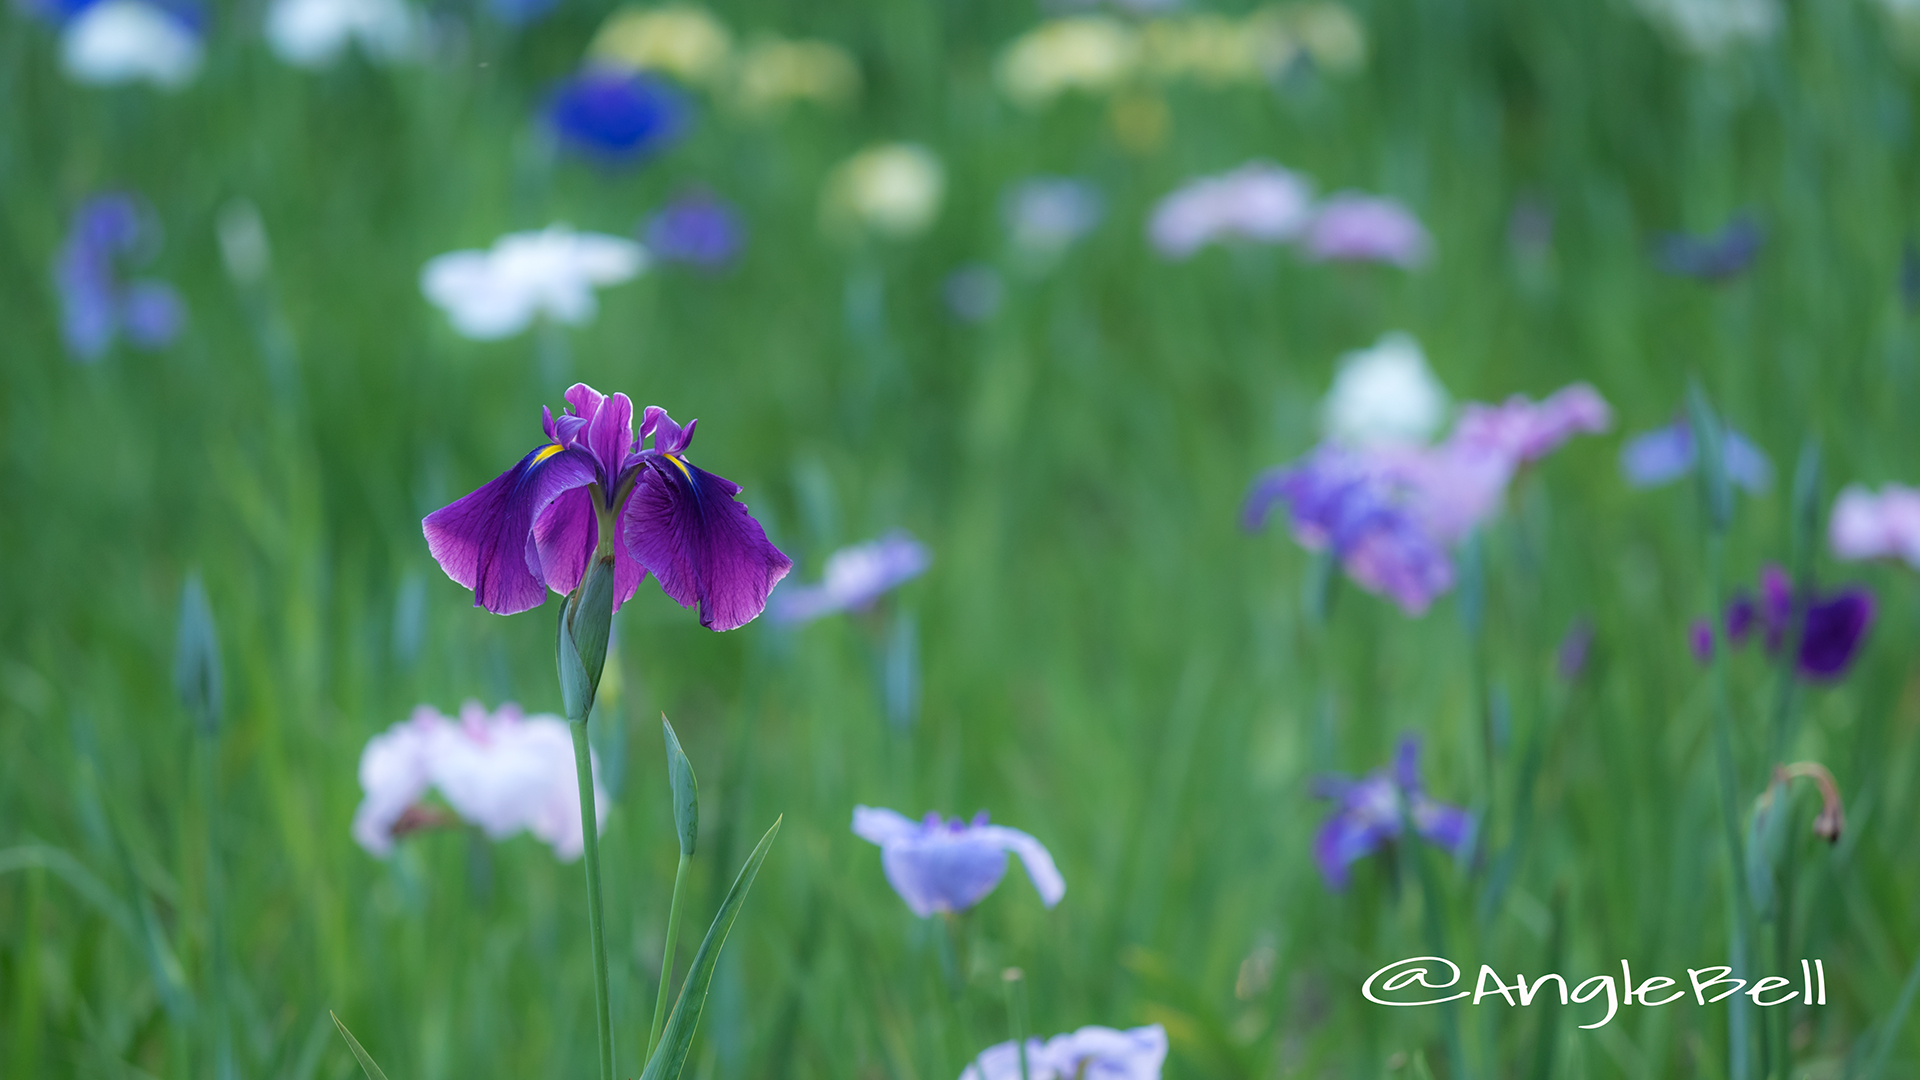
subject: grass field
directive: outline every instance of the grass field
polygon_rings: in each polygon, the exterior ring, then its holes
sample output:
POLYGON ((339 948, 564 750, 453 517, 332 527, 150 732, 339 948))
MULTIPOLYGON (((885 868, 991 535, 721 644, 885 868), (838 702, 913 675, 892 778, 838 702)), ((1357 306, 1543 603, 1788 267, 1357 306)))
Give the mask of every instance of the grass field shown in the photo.
POLYGON ((419 518, 499 473, 539 441, 538 412, 577 379, 702 422, 696 461, 730 479, 807 581, 835 548, 905 526, 933 551, 933 567, 867 616, 711 634, 649 584, 616 618, 619 689, 593 722, 613 809, 602 839, 619 1075, 639 1074, 677 858, 656 716, 670 716, 702 781, 703 828, 680 964, 762 830, 785 822, 726 950, 689 1067, 693 1076, 945 1080, 1010 1032, 1000 970, 1025 969, 1034 1032, 1163 1023, 1170 1077, 1869 1077, 1920 1077, 1920 1021, 1889 1030, 1920 947, 1920 602, 1910 569, 1834 562, 1823 540, 1794 542, 1795 462, 1818 447, 1823 515, 1842 484, 1920 480, 1920 342, 1901 292, 1901 254, 1920 208, 1919 77, 1885 11, 1862 0, 1783 4, 1774 34, 1698 55, 1625 2, 1353 0, 1367 54, 1352 72, 1296 67, 1272 85, 1170 85, 1025 109, 996 88, 995 58, 1048 13, 1030 0, 716 4, 732 29, 838 42, 860 67, 855 101, 752 116, 699 89, 685 138, 632 169, 555 151, 538 112, 610 9, 578 0, 518 27, 457 1, 437 10, 428 58, 298 70, 266 50, 251 2, 207 11, 205 64, 184 89, 79 86, 62 73, 58 30, 21 7, 0 15, 0 436, 0 1072, 6 1076, 348 1078, 358 1069, 327 1017, 334 1010, 396 1080, 592 1074, 595 1034, 582 871, 534 840, 434 830, 375 860, 349 837, 362 746, 422 702, 452 712, 467 698, 557 713, 552 614, 488 615, 428 557, 419 518), (1395 329, 1414 333, 1457 402, 1592 383, 1616 420, 1525 473, 1476 543, 1481 570, 1417 619, 1327 572, 1280 527, 1244 532, 1239 505, 1256 473, 1309 451, 1337 358, 1395 329), (1807 832, 1818 803, 1798 794, 1773 918, 1753 921, 1754 964, 1798 979, 1800 957, 1823 959, 1829 1004, 1751 1010, 1753 1060, 1730 1072, 1727 1006, 1627 1007, 1597 1030, 1597 1005, 1387 1010, 1361 998, 1361 981, 1389 961, 1440 951, 1467 971, 1667 974, 1726 961, 1734 944, 1712 672, 1688 654, 1687 624, 1769 563, 1807 562, 1823 583, 1865 583, 1880 605, 1862 657, 1842 682, 1787 691, 1760 649, 1722 655, 1741 818, 1764 788, 1780 701, 1796 759, 1827 764, 1846 799, 1847 833, 1831 847, 1807 832), (427 259, 557 221, 618 236, 695 185, 738 206, 749 240, 736 265, 713 274, 665 264, 603 291, 594 320, 478 343, 455 334, 418 285, 427 259), (1183 182, 1257 158, 1405 202, 1433 234, 1423 268, 1312 263, 1287 248, 1240 243, 1162 259, 1144 237, 1154 203, 1183 182), (165 234, 138 272, 173 284, 189 316, 171 346, 71 359, 50 266, 88 195, 132 190, 165 234), (1047 911, 1019 871, 963 916, 915 919, 848 822, 856 804, 971 816, 981 808, 1048 845, 1069 891, 1047 911), (1482 856, 1463 864, 1422 843, 1363 860, 1340 893, 1314 867, 1315 775, 1379 768, 1403 732, 1419 733, 1431 794, 1481 813, 1482 856), (1717 571, 1694 484, 1636 491, 1619 474, 1620 438, 1671 421, 1692 383, 1775 462, 1772 491, 1738 499, 1717 571), (921 143, 945 164, 945 203, 923 236, 847 242, 821 226, 821 185, 849 153, 895 138, 921 143), (1003 190, 1035 173, 1084 177, 1106 197, 1099 226, 1048 267, 1018 259, 1000 220, 1003 190), (218 739, 199 739, 171 684, 181 585, 202 575, 222 647, 226 708, 218 739), (1752 269, 1717 285, 1661 272, 1656 237, 1713 231, 1746 210, 1765 234, 1752 269), (889 723, 876 671, 899 619, 916 627, 921 705, 910 727, 889 723), (246 205, 264 222, 272 269, 238 278, 224 264, 219 229, 246 205), (996 269, 1005 301, 982 323, 953 318, 942 285, 967 263, 996 269), (1555 650, 1579 619, 1596 631, 1585 671, 1561 678, 1555 650), (1515 244, 1508 223, 1519 204, 1551 211, 1551 241, 1515 244))

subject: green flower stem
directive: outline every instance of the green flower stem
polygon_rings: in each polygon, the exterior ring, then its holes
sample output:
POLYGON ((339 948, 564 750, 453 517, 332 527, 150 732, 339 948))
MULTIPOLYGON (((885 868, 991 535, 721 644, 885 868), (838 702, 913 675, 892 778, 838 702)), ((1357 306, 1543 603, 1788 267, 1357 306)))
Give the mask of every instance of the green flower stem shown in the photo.
POLYGON ((594 955, 596 1013, 599 1037, 600 1080, 614 1080, 613 1048, 610 1015, 607 954, 604 939, 602 889, 597 835, 598 831, 590 753, 584 718, 570 723, 576 766, 584 844, 584 856, 588 886, 588 911, 591 942, 594 955))
MULTIPOLYGON (((1714 716, 1714 746, 1720 782, 1723 831, 1727 847, 1731 917, 1730 960, 1736 977, 1745 977, 1750 969, 1751 953, 1749 931, 1752 917, 1751 902, 1747 892, 1737 764, 1734 751, 1733 719, 1728 690, 1724 643, 1716 643, 1709 666, 1714 716)), ((1751 1046, 1749 1028, 1751 1017, 1738 994, 1729 1004, 1729 1077, 1733 1080, 1750 1080, 1752 1075, 1751 1046)), ((1708 612, 1720 612, 1723 553, 1723 539, 1711 532, 1706 543, 1708 612)))
POLYGON ((650 1061, 661 1034, 666 1018, 682 901, 687 880, 690 857, 682 852, 678 862, 668 920, 659 988, 653 1020, 649 1036, 647 1054, 650 1061))
POLYGON ((1028 1029, 1023 977, 1023 972, 1016 968, 1009 968, 1002 974, 1006 989, 1007 1005, 1012 1037, 1016 1047, 1020 1071, 1020 1080, 1030 1080, 1030 1067, 1027 1054, 1028 1029))
POLYGON ((218 770, 219 746, 216 736, 198 738, 197 754, 203 792, 207 851, 206 880, 209 927, 209 952, 205 976, 209 1005, 209 1024, 214 1056, 214 1075, 220 1080, 228 1080, 235 1075, 226 987, 228 958, 226 945, 223 885, 221 870, 220 796, 218 770))

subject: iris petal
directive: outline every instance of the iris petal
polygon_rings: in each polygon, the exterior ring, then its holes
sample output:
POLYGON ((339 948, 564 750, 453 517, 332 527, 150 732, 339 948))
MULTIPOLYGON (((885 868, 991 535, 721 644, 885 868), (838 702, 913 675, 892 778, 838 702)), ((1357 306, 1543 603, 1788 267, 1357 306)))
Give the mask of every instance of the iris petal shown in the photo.
POLYGON ((474 591, 476 604, 496 614, 513 614, 542 604, 547 591, 536 561, 529 559, 529 536, 536 516, 563 493, 594 481, 594 468, 583 453, 547 453, 545 446, 528 454, 509 471, 461 499, 426 516, 422 527, 432 555, 451 579, 474 591))
POLYGON ((1065 882, 1046 848, 1032 836, 1016 829, 989 825, 978 829, 976 834, 1003 847, 1020 858, 1045 907, 1051 908, 1060 902, 1066 889, 1065 882))
POLYGON ((729 630, 745 624, 760 614, 773 587, 792 567, 791 561, 768 540, 762 527, 734 497, 741 487, 724 478, 694 467, 675 455, 651 459, 622 513, 622 537, 629 553, 658 579, 663 591, 684 607, 700 604, 702 625, 713 630, 729 630))
MULTIPOLYGON (((590 490, 584 486, 567 490, 547 506, 536 519, 528 541, 530 566, 539 566, 549 589, 564 595, 570 593, 578 586, 593 557, 598 541, 598 526, 590 490)), ((616 544, 614 610, 632 597, 645 577, 646 571, 621 545, 616 544)))

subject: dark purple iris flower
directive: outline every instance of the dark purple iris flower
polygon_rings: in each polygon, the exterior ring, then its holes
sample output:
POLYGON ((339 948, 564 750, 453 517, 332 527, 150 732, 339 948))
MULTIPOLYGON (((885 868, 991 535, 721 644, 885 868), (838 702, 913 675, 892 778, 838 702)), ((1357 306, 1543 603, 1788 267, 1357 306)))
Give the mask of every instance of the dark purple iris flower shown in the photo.
POLYGON ((1801 641, 1796 658, 1796 668, 1803 677, 1816 681, 1831 681, 1842 677, 1851 665, 1875 615, 1875 601, 1864 588, 1853 587, 1814 601, 1808 605, 1802 627, 1801 641))
POLYGON ((75 214, 70 233, 55 259, 54 280, 62 302, 62 337, 75 360, 88 363, 101 360, 116 338, 123 335, 141 349, 160 349, 177 337, 185 322, 185 306, 170 285, 152 280, 122 281, 118 263, 151 247, 155 241, 155 228, 145 221, 133 197, 118 193, 92 197, 75 214))
MULTIPOLYGON (((1798 596, 1784 568, 1770 564, 1763 568, 1758 600, 1744 591, 1737 592, 1723 615, 1728 641, 1736 647, 1745 643, 1758 623, 1766 652, 1775 654, 1788 642, 1797 625, 1794 665, 1800 677, 1822 683, 1840 678, 1850 669, 1877 611, 1873 596, 1862 587, 1850 586, 1826 595, 1798 596)), ((1712 628, 1706 620, 1697 620, 1692 634, 1704 633, 1710 643, 1712 628)))
POLYGON ((647 157, 676 140, 686 127, 687 107, 681 95, 664 81, 649 75, 602 68, 589 68, 562 83, 552 97, 547 114, 548 122, 564 143, 592 157, 609 163, 626 164, 647 157))
POLYGON ((1738 590, 1726 610, 1725 622, 1726 632, 1730 644, 1737 647, 1743 645, 1751 632, 1758 614, 1754 599, 1744 590, 1738 590))
POLYGON ((1658 263, 1669 273, 1718 283, 1732 279, 1747 269, 1758 255, 1765 237, 1752 214, 1741 213, 1728 222, 1718 233, 1703 238, 1673 232, 1663 236, 1658 243, 1658 263))
POLYGON ((745 243, 744 231, 737 213, 725 202, 707 193, 693 193, 676 199, 652 217, 644 229, 642 239, 650 254, 662 260, 685 263, 709 269, 717 269, 731 262, 745 243))
POLYGON ((650 571, 666 594, 685 607, 700 604, 702 626, 715 630, 734 629, 759 616, 773 587, 793 563, 768 540, 762 527, 736 499, 740 486, 691 465, 684 455, 698 421, 681 428, 659 407, 646 407, 637 440, 632 431, 632 404, 625 394, 604 395, 577 383, 565 395, 573 411, 557 418, 543 408, 546 441, 499 478, 423 519, 430 552, 452 579, 475 592, 475 604, 502 615, 538 607, 549 588, 563 595, 574 591, 602 545, 602 529, 615 559, 615 608, 632 596, 650 571))
POLYGON ((1392 766, 1374 772, 1359 780, 1338 776, 1322 776, 1313 783, 1316 796, 1337 801, 1335 812, 1322 826, 1315 839, 1314 857, 1330 889, 1344 890, 1352 864, 1401 836, 1403 817, 1410 819, 1417 834, 1460 858, 1472 849, 1476 823, 1472 813, 1437 801, 1425 794, 1418 769, 1419 739, 1408 734, 1399 741, 1392 766))

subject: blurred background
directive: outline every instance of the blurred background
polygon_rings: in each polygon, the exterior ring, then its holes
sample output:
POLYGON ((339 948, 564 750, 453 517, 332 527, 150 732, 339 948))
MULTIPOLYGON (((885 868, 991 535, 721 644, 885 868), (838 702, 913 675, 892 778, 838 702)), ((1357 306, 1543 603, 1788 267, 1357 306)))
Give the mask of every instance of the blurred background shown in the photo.
POLYGON ((423 828, 377 858, 352 837, 363 747, 419 705, 557 712, 552 612, 488 615, 428 557, 419 518, 497 475, 542 441, 538 414, 576 380, 702 421, 691 459, 729 479, 810 585, 836 549, 904 528, 927 549, 926 572, 853 611, 711 634, 649 583, 615 618, 617 680, 596 711, 615 1027, 624 1076, 651 1015, 676 857, 657 716, 671 717, 703 786, 688 926, 703 928, 750 847, 777 814, 786 822, 728 945, 689 1068, 695 1076, 946 1079, 1010 1032, 1000 969, 1025 969, 1034 1032, 1163 1024, 1169 1077, 1730 1076, 1727 1006, 1629 1009, 1599 1030, 1585 1006, 1383 1010, 1357 992, 1373 969, 1437 943, 1471 972, 1666 973, 1724 961, 1734 943, 1712 684, 1687 629, 1769 562, 1871 590, 1878 614, 1845 677, 1802 686, 1760 649, 1722 650, 1744 822, 1767 784, 1774 717, 1792 715, 1787 759, 1824 762, 1847 804, 1838 844, 1812 836, 1813 788, 1747 882, 1772 898, 1752 923, 1763 971, 1823 958, 1829 1004, 1768 1010, 1744 1076, 1920 1076, 1920 1025, 1899 1026, 1920 937, 1920 690, 1911 659, 1920 613, 1909 568, 1834 561, 1821 521, 1842 485, 1920 480, 1914 233, 1920 10, 1904 0, 1355 0, 1263 8, 1222 0, 1070 7, 1027 0, 733 1, 658 10, 588 0, 18 1, 0 16, 0 423, 0 1071, 7 1076, 348 1078, 358 1069, 326 1017, 335 1010, 395 1078, 587 1075, 595 1045, 581 869, 535 837, 423 828), (1244 530, 1240 504, 1257 474, 1314 448, 1341 359, 1401 331, 1456 405, 1591 383, 1613 420, 1520 474, 1460 556, 1460 583, 1417 617, 1354 585, 1275 526, 1244 530), (1049 911, 1018 871, 964 915, 916 919, 848 823, 855 804, 970 817, 983 809, 1048 846, 1069 888, 1049 911), (1429 795, 1477 814, 1474 845, 1389 844, 1335 890, 1314 860, 1317 776, 1378 770, 1413 733, 1429 795), (1717 585, 1695 484, 1641 486, 1621 468, 1624 439, 1674 422, 1692 382, 1772 469, 1735 500, 1717 585), (209 729, 174 689, 183 587, 203 580, 224 702, 209 729), (1337 193, 1365 193, 1350 236, 1325 232, 1337 193))

